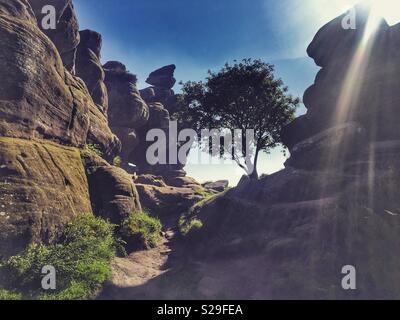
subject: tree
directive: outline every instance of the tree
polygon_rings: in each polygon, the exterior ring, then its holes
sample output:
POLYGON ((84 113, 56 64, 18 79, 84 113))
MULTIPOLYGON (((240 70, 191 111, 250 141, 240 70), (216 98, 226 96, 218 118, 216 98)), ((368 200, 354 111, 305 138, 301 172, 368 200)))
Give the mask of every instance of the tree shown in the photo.
MULTIPOLYGON (((235 129, 239 129, 244 133, 240 148, 222 143, 224 150, 221 149, 220 157, 227 151, 229 156, 252 178, 258 178, 257 167, 260 152, 268 152, 281 142, 281 129, 292 120, 299 100, 288 94, 288 90, 280 79, 275 79, 273 66, 260 60, 246 59, 240 62, 234 61, 233 65, 226 64, 219 72, 210 72, 205 82, 192 82, 182 83, 182 95, 178 98, 182 111, 177 115, 181 122, 191 126, 201 136, 201 129, 208 128, 229 130, 231 137, 235 129), (251 156, 245 146, 246 130, 254 129, 254 146, 251 150, 251 156)), ((215 156, 215 151, 208 143, 206 150, 215 156)))

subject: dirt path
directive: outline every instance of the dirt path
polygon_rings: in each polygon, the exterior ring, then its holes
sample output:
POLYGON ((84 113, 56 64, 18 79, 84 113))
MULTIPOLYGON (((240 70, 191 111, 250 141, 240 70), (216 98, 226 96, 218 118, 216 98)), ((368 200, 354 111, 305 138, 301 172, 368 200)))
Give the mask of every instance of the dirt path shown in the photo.
POLYGON ((169 221, 161 239, 160 243, 156 248, 134 252, 127 257, 121 258, 116 258, 112 266, 112 279, 104 285, 103 289, 98 299, 146 299, 154 296, 159 297, 160 295, 159 281, 155 281, 154 286, 152 281, 162 279, 165 274, 169 273, 173 270, 179 269, 183 262, 182 249, 179 245, 177 238, 178 231, 176 221, 169 221))
POLYGON ((169 236, 163 237, 160 245, 152 249, 135 252, 125 258, 117 258, 113 264, 113 278, 112 283, 117 286, 122 288, 125 287, 134 287, 142 285, 146 283, 150 280, 159 276, 168 271, 167 262, 172 250, 171 249, 171 239, 174 235, 173 231, 168 231, 169 236))

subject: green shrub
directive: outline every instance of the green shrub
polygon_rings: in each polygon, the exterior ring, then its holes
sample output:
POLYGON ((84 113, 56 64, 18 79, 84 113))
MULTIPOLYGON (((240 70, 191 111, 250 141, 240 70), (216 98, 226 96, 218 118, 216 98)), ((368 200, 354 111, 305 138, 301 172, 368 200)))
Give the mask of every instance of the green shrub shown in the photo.
POLYGON ((183 217, 181 217, 181 219, 179 221, 179 229, 181 233, 181 234, 185 236, 192 232, 199 230, 203 227, 203 225, 202 221, 196 218, 190 219, 192 220, 187 220, 183 217))
POLYGON ((120 156, 116 156, 113 160, 113 165, 117 167, 120 167, 122 162, 122 160, 120 156))
POLYGON ((19 255, 9 258, 2 266, 2 274, 8 275, 6 281, 8 289, 15 290, 24 293, 25 298, 64 299, 85 299, 90 298, 103 282, 111 276, 111 268, 110 263, 115 254, 115 242, 113 236, 114 226, 103 220, 90 215, 84 215, 77 218, 68 225, 59 244, 46 246, 42 245, 32 245, 19 255), (57 290, 45 293, 41 288, 41 274, 42 266, 51 265, 56 269, 56 278, 57 290))
POLYGON ((81 152, 83 156, 92 154, 96 154, 98 156, 103 157, 103 153, 98 145, 90 144, 86 144, 81 152))
POLYGON ((22 294, 18 293, 3 289, 0 289, 0 300, 21 300, 22 298, 22 294))
POLYGON ((204 199, 208 199, 214 196, 215 194, 216 193, 202 187, 194 187, 194 189, 193 189, 196 195, 202 196, 204 199))
POLYGON ((86 297, 88 296, 88 292, 91 292, 91 290, 86 283, 81 282, 77 283, 78 282, 72 282, 69 287, 55 294, 46 294, 48 293, 43 294, 38 297, 39 300, 79 300, 84 298, 82 297, 86 297))
POLYGON ((145 213, 141 212, 135 212, 128 217, 122 224, 121 233, 123 238, 127 243, 131 247, 135 247, 139 244, 143 245, 148 248, 155 247, 158 243, 160 239, 160 235, 162 227, 161 223, 158 219, 151 217, 145 213))

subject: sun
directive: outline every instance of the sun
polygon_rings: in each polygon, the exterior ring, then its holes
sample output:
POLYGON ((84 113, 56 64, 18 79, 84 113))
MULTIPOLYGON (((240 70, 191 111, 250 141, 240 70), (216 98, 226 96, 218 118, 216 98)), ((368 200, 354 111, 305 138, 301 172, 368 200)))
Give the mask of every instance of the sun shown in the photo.
POLYGON ((400 21, 400 1, 398 0, 373 0, 371 1, 372 9, 376 15, 384 17, 389 24, 389 25, 393 25, 399 23, 400 21))
POLYGON ((338 16, 354 6, 363 3, 371 5, 373 9, 374 15, 382 17, 387 21, 389 25, 400 23, 400 0, 308 0, 309 8, 318 8, 319 14, 321 19, 328 21, 338 16))
POLYGON ((360 3, 360 4, 364 3, 371 6, 372 10, 372 14, 377 17, 383 17, 387 21, 389 25, 393 25, 399 23, 400 23, 400 0, 363 0, 365 1, 359 0, 351 0, 349 1, 340 1, 343 3, 348 3, 348 8, 356 4, 360 3))

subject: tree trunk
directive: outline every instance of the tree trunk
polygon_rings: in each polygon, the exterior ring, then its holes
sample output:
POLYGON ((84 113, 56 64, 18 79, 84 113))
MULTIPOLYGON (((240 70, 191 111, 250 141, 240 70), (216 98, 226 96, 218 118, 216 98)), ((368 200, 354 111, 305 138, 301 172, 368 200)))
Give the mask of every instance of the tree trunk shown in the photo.
POLYGON ((260 151, 258 147, 255 154, 255 155, 253 167, 253 170, 251 174, 249 175, 250 179, 254 180, 258 180, 259 176, 258 175, 257 167, 259 154, 260 151))

